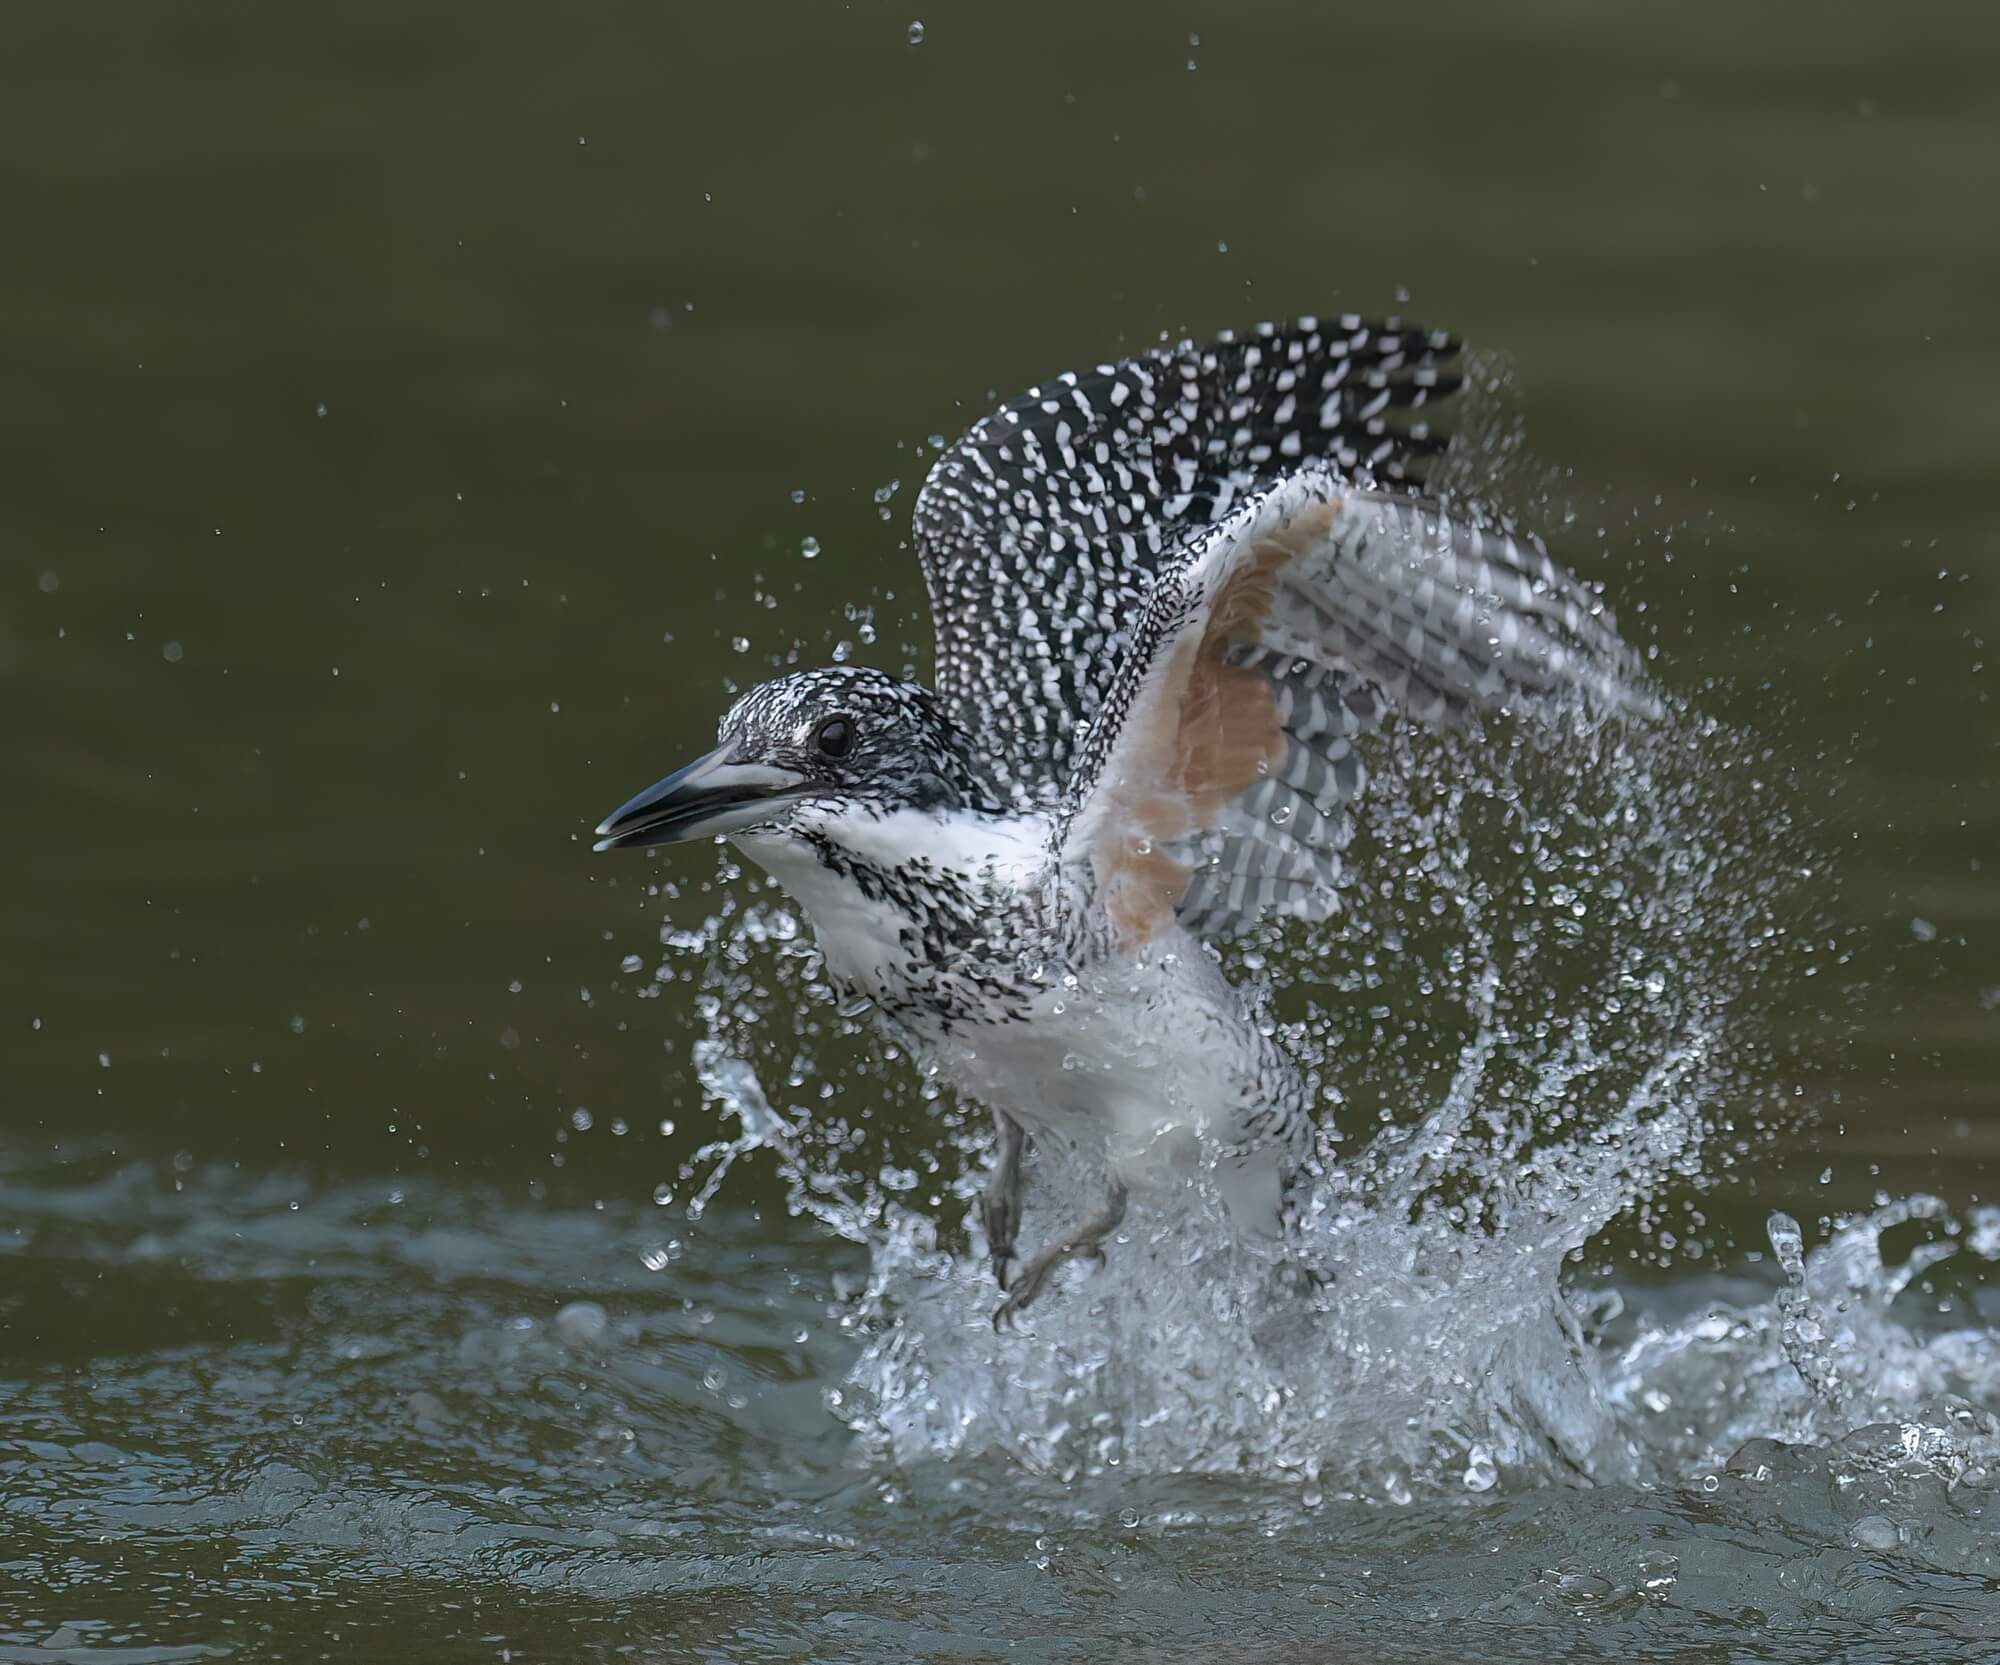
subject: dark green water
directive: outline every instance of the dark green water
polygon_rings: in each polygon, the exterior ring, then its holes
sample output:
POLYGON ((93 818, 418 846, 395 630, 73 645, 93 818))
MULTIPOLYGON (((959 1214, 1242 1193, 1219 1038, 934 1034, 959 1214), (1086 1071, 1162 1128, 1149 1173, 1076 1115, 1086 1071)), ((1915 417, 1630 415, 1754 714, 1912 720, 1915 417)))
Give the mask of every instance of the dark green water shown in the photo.
MULTIPOLYGON (((10 876, 0 966, 0 1659, 1175 1657, 2000 1657, 2000 1539, 1964 1487, 1902 1510, 1950 1553, 1873 1552, 1854 1512, 1704 1502, 1694 1471, 1621 1492, 1501 1487, 1501 1500, 1400 1511, 1365 1499, 1308 1514, 1255 1478, 1051 1479, 994 1453, 908 1464, 858 1457, 828 1405, 858 1349, 831 1291, 866 1255, 787 1215, 769 1165, 744 1161, 700 1221, 651 1198, 717 1130, 687 1058, 703 1028, 685 985, 641 1001, 623 956, 655 953, 662 862, 591 857, 587 826, 706 741, 727 694, 790 652, 921 663, 928 626, 905 530, 926 443, 1035 379, 1124 346, 1306 310, 1401 310, 1505 355, 1535 460, 1515 477, 1574 511, 1559 553, 1608 587, 1666 687, 1759 738, 1827 856, 1810 901, 1855 956, 1834 987, 1756 991, 1817 1041, 1796 1128, 1705 1194, 1712 1263, 1651 1279, 1685 1310, 1733 1289, 1774 1205, 1805 1222, 1927 1191, 1966 1219, 2000 1187, 2000 513, 2000 15, 1969 6, 1019 6, 913 7, 71 6, 31 2, 0 27, 0 868, 10 876), (1639 1561, 1680 1558, 1661 1595, 1639 1561)), ((883 1089, 882 1119, 922 1121, 909 1085, 883 1089)))

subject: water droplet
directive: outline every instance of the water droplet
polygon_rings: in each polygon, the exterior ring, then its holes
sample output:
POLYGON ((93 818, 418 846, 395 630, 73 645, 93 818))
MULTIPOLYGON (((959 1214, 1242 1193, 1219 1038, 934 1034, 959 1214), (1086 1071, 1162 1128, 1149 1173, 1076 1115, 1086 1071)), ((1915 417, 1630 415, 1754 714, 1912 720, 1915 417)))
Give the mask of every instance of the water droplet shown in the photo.
POLYGON ((816 559, 821 552, 821 546, 819 540, 812 536, 807 536, 801 540, 800 553, 802 558, 808 560, 816 559))
POLYGON ((1793 1217, 1783 1212, 1774 1212, 1767 1221, 1767 1237, 1789 1282, 1801 1289, 1804 1285, 1803 1241, 1801 1228, 1793 1217))
POLYGON ((912 20, 908 26, 907 36, 909 44, 913 46, 921 44, 925 38, 925 26, 921 20, 912 20))
POLYGON ((1821 1311, 1809 1293, 1802 1230, 1790 1215, 1776 1211, 1767 1220, 1767 1236, 1788 1283, 1777 1299, 1782 1318, 1781 1341, 1785 1354, 1809 1390, 1825 1403, 1836 1406, 1843 1393, 1821 1311))
POLYGON ((1484 1492, 1491 1489, 1497 1482, 1497 1467, 1489 1450, 1483 1445, 1475 1444, 1468 1453, 1468 1463, 1463 1476, 1463 1483, 1467 1489, 1476 1492, 1484 1492))
POLYGON ((1909 921, 1909 928, 1914 939, 1921 943, 1935 942, 1938 935, 1938 929, 1934 923, 1918 915, 1909 921))
POLYGON ((180 663, 184 656, 183 644, 176 640, 170 640, 162 645, 162 658, 169 663, 180 663))
POLYGON ((1901 1540, 1897 1524, 1888 1517, 1878 1514, 1869 1514, 1856 1520, 1850 1529, 1851 1540, 1857 1548, 1879 1552, 1897 1548, 1901 1540))
POLYGON ((623 957, 620 964, 621 971, 627 974, 636 974, 642 970, 644 963, 643 958, 634 952, 623 957))
POLYGON ((577 1131, 588 1131, 593 1125, 594 1119, 592 1113, 587 1108, 577 1107, 572 1113, 570 1118, 571 1124, 577 1131))
POLYGON ((568 1303, 558 1310, 555 1319, 555 1327, 565 1340, 584 1343, 599 1340, 609 1327, 608 1313, 599 1303, 585 1300, 568 1303))

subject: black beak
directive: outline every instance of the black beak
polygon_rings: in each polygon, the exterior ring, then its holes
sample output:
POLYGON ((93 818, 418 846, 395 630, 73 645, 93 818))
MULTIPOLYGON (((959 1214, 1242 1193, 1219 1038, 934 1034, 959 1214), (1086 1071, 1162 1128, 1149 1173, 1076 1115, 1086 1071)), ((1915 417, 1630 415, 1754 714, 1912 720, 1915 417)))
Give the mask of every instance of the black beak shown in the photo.
POLYGON ((778 810, 801 795, 806 778, 783 768, 738 760, 734 742, 727 743, 636 795, 599 824, 594 850, 603 851, 702 838, 739 830, 770 820, 778 810))

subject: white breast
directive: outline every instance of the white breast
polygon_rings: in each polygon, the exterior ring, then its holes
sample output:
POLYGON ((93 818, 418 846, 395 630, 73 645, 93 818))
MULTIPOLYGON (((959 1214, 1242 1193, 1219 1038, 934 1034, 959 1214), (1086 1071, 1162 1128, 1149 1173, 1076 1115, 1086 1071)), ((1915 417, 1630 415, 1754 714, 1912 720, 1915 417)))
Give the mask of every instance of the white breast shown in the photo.
MULTIPOLYGON (((995 918, 1028 916, 1051 872, 1050 823, 1041 817, 1003 818, 903 810, 881 815, 808 807, 793 824, 798 832, 819 834, 857 861, 891 875, 920 861, 958 890, 976 896, 995 918)), ((870 894, 846 876, 827 867, 809 842, 789 831, 748 831, 732 840, 776 878, 804 909, 833 974, 879 997, 894 998, 910 959, 905 937, 917 920, 893 899, 870 894)))
POLYGON ((1176 928, 1154 941, 1143 961, 1116 955, 1081 969, 1040 957, 1042 946, 1030 925, 1048 915, 1046 890, 1054 881, 1047 820, 939 816, 904 810, 887 816, 824 816, 805 824, 875 871, 867 887, 825 864, 811 845, 788 833, 739 833, 735 841, 784 885, 808 915, 831 973, 871 997, 957 1092, 1018 1119, 1042 1139, 1101 1153, 1125 1183, 1138 1186, 1191 1164, 1203 1135, 1234 1143, 1247 1115, 1269 1103, 1283 1084, 1272 1080, 1272 1053, 1200 941, 1176 928), (920 944, 921 923, 883 878, 917 871, 920 862, 945 879, 977 925, 972 949, 920 944), (997 1022, 981 1008, 977 986, 983 976, 1012 985, 997 1022))
POLYGON ((1128 1183, 1142 1183, 1153 1168, 1186 1164, 1201 1134, 1229 1139, 1238 1114, 1269 1087, 1259 1082, 1257 1038, 1236 998, 1191 937, 1180 942, 1193 962, 1172 954, 1145 965, 1127 963, 1086 978, 1055 978, 1032 1002, 1027 1021, 952 1033, 931 1050, 946 1078, 982 1102, 1007 1110, 1035 1131, 1083 1146, 1101 1146, 1128 1183))

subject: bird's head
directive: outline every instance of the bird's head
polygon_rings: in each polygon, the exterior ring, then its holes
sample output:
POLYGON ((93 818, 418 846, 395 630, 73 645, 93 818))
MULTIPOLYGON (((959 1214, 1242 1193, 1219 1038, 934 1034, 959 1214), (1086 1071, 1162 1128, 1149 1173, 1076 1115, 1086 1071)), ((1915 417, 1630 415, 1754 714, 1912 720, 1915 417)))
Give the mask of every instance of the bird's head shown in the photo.
POLYGON ((596 829, 600 852, 761 829, 783 830, 819 811, 840 815, 958 807, 976 794, 959 738, 928 689, 871 669, 841 666, 802 672, 758 686, 732 706, 718 725, 718 747, 628 800, 596 829))

